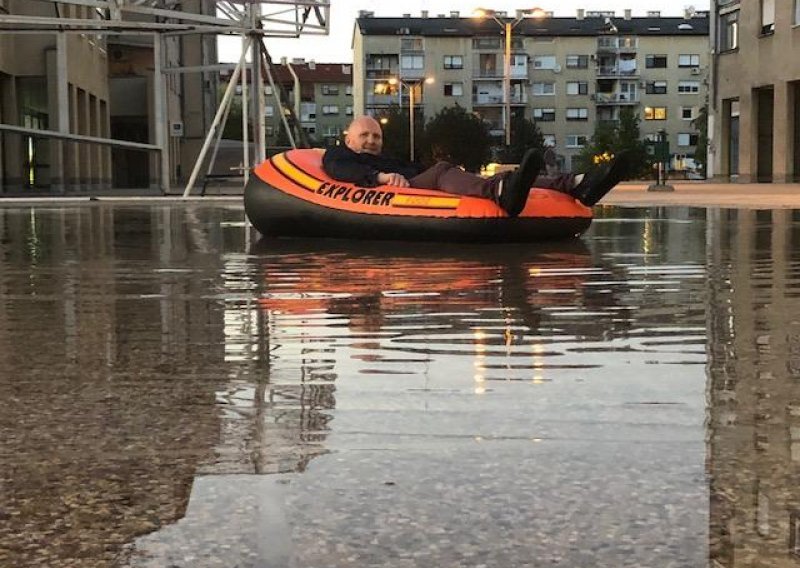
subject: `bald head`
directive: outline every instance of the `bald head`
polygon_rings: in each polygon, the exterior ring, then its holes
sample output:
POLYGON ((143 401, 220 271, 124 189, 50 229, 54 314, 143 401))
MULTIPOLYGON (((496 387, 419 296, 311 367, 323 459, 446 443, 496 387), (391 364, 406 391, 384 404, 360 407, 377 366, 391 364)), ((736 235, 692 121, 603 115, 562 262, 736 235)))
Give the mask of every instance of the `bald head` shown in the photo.
POLYGON ((366 153, 376 155, 380 154, 382 150, 382 131, 379 123, 373 118, 369 116, 359 116, 352 121, 347 130, 347 134, 345 138, 345 144, 351 150, 357 153, 366 153))

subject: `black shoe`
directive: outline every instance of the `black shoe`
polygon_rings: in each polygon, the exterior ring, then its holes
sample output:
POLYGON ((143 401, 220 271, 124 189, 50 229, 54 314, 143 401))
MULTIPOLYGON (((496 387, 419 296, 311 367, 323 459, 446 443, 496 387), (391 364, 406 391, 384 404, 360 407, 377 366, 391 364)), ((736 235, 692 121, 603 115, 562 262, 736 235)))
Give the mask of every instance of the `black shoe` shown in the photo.
POLYGON ((516 217, 524 209, 530 189, 543 166, 542 153, 535 149, 530 149, 525 153, 519 167, 503 180, 498 198, 498 203, 507 213, 511 217, 516 217))
POLYGON ((572 190, 572 195, 587 206, 593 206, 598 202, 629 173, 631 158, 630 152, 624 150, 617 153, 608 164, 597 167, 585 174, 584 179, 572 190))

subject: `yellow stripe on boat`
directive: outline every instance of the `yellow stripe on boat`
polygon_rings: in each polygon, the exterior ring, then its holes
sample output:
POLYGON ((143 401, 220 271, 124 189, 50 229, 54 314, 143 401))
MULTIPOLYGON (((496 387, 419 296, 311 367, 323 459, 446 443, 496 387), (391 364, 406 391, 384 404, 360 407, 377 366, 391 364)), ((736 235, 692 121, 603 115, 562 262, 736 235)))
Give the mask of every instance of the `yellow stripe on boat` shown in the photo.
POLYGON ((457 208, 460 202, 460 198, 442 197, 435 196, 431 197, 427 196, 396 194, 392 200, 391 205, 397 207, 431 208, 438 209, 453 209, 457 208))
POLYGON ((279 170, 297 184, 311 191, 316 191, 322 184, 322 182, 307 174, 293 165, 288 161, 283 153, 272 156, 272 161, 279 170))

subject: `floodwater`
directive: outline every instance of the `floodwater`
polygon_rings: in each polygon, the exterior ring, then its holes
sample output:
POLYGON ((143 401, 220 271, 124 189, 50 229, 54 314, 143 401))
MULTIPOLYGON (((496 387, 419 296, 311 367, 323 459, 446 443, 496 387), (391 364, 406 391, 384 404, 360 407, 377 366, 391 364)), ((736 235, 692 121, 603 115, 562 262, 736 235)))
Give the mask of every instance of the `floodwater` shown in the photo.
POLYGON ((0 208, 0 566, 263 567, 708 567, 797 566, 800 562, 800 212, 670 208, 602 209, 589 232, 578 242, 519 246, 460 246, 283 241, 249 242, 240 206, 183 205, 123 206, 99 203, 77 207, 0 208))

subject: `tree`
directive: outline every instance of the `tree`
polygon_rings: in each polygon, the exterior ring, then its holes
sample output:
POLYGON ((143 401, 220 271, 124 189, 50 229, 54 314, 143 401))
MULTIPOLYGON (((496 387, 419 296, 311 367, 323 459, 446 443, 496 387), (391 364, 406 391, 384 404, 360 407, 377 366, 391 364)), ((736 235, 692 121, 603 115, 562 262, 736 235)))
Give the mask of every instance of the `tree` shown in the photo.
POLYGON ((636 177, 647 175, 651 165, 647 152, 645 143, 641 140, 639 127, 640 117, 630 108, 621 108, 619 120, 615 122, 609 121, 598 121, 593 135, 589 142, 585 145, 575 160, 575 171, 586 171, 595 165, 597 159, 606 154, 614 154, 624 150, 628 152, 630 156, 631 169, 626 177, 636 177))
POLYGON ((425 163, 432 163, 438 160, 445 160, 463 166, 467 171, 476 172, 490 161, 492 140, 487 125, 477 116, 468 112, 459 105, 452 107, 446 107, 434 116, 425 126, 421 142, 421 154, 425 163))
POLYGON ((521 162, 523 156, 528 149, 536 148, 544 152, 544 138, 535 121, 527 119, 522 115, 513 115, 511 122, 511 146, 504 147, 499 154, 499 158, 501 162, 506 163, 517 164, 521 162))
POLYGON ((694 155, 694 160, 700 167, 703 177, 707 176, 707 156, 709 139, 708 138, 708 102, 699 109, 698 115, 691 121, 692 126, 698 131, 698 138, 694 155))

